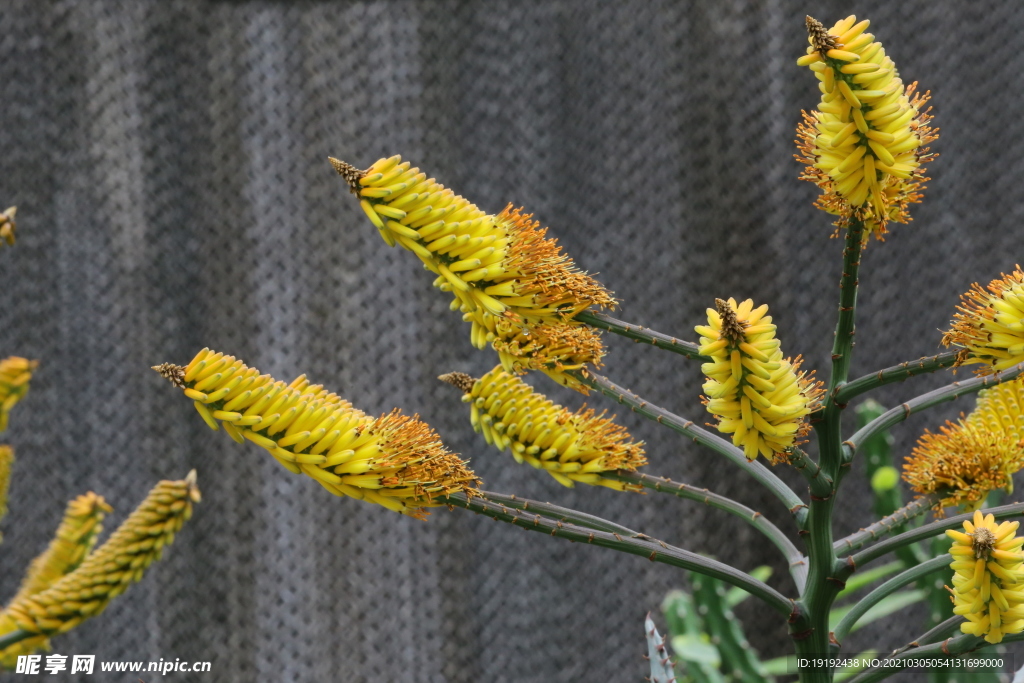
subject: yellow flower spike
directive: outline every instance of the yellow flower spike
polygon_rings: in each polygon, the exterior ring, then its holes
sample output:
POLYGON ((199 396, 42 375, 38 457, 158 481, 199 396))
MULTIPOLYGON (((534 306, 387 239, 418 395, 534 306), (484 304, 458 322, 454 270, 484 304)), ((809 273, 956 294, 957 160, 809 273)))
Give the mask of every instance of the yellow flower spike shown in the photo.
MULTIPOLYGON (((942 508, 949 506, 964 506, 969 509, 981 504, 990 491, 1001 489, 1012 493, 1012 475, 1024 467, 1024 383, 1016 379, 979 392, 976 406, 971 413, 954 423, 947 421, 936 434, 926 430, 904 464, 903 479, 919 494, 940 493, 944 496, 935 506, 936 513, 941 515, 942 508)), ((1010 537, 1015 527, 1000 527, 999 535, 1010 537)))
POLYGON ((371 501, 422 520, 426 514, 424 508, 443 505, 434 499, 458 490, 472 494, 479 482, 463 460, 445 448, 435 432, 416 417, 407 417, 396 410, 376 418, 363 413, 347 401, 317 385, 311 385, 304 375, 287 384, 246 366, 240 360, 204 349, 185 367, 165 363, 153 368, 191 398, 206 423, 215 429, 221 424, 235 440, 250 441, 267 450, 282 466, 294 473, 307 475, 335 495, 371 501), (198 401, 193 393, 197 384, 204 384, 207 398, 198 401), (368 488, 372 488, 374 496, 366 496, 368 488))
POLYGON ((100 614, 114 597, 121 594, 133 583, 141 579, 146 567, 161 556, 163 548, 173 542, 175 534, 191 516, 192 503, 200 501, 194 469, 185 479, 178 481, 161 481, 152 489, 147 497, 102 546, 87 556, 77 568, 58 579, 46 589, 32 595, 22 595, 10 603, 2 614, 4 621, 32 633, 46 635, 66 633, 87 618, 100 614))
MULTIPOLYGON (((1020 633, 1024 628, 1024 622, 1021 618, 1024 595, 1014 590, 1024 579, 1024 554, 1019 549, 1012 553, 1000 552, 997 548, 997 540, 1008 528, 996 524, 993 515, 975 511, 973 522, 964 522, 965 534, 951 529, 945 533, 953 542, 951 549, 954 588, 947 587, 954 605, 954 613, 967 617, 961 628, 961 632, 985 637, 988 643, 1000 643, 1006 634, 1020 633), (965 556, 975 560, 968 563, 961 561, 965 556)), ((1008 538, 1012 542, 1012 529, 1008 538)))
POLYGON ((904 87, 892 61, 872 34, 864 32, 869 23, 850 16, 828 29, 808 15, 806 22, 809 44, 806 55, 797 60, 798 65, 810 67, 824 82, 822 99, 815 111, 803 113, 803 119, 797 128, 798 161, 806 166, 800 178, 815 183, 823 192, 816 201, 818 208, 837 216, 836 228, 846 228, 853 219, 864 222, 865 235, 883 239, 889 222, 909 223, 909 204, 919 203, 925 186, 924 166, 936 157, 926 147, 939 136, 930 125, 929 93, 917 93, 916 82, 904 87))
MULTIPOLYGON (((504 345, 505 356, 519 355, 509 345, 525 346, 523 335, 530 337, 531 356, 542 355, 552 361, 521 362, 523 369, 541 369, 541 365, 599 365, 603 352, 599 332, 571 333, 584 326, 573 318, 590 307, 615 308, 616 300, 600 283, 578 268, 532 216, 509 204, 501 213, 491 216, 395 156, 380 160, 364 172, 332 157, 330 162, 347 183, 385 239, 415 253, 429 270, 438 275, 435 286, 454 295, 453 310, 460 310, 471 325, 471 342, 477 347, 504 345), (539 351, 538 345, 545 339, 557 343, 558 350, 539 351)), ((572 381, 561 381, 579 389, 572 381)), ((515 364, 503 357, 510 367, 515 364)))
POLYGON ((976 374, 991 374, 1024 362, 1024 272, 1018 264, 1014 271, 991 281, 985 289, 977 283, 973 284, 970 290, 962 295, 949 331, 945 332, 941 342, 946 346, 956 346, 962 349, 957 364, 981 364, 976 374))
MULTIPOLYGON (((0 443, 0 521, 8 512, 7 503, 10 481, 11 471, 15 460, 13 447, 0 443)), ((0 541, 2 541, 2 535, 0 535, 0 541)))
POLYGON ((601 473, 622 469, 632 471, 646 464, 642 442, 627 442, 630 436, 626 429, 609 418, 583 407, 574 412, 552 402, 520 379, 498 366, 477 380, 464 373, 449 373, 438 378, 462 390, 464 401, 470 404, 471 421, 475 430, 482 433, 488 442, 502 450, 510 450, 518 463, 525 462, 545 471, 561 484, 570 487, 577 483, 605 486, 617 490, 641 490, 622 482, 602 477, 601 473))
POLYGON ((13 206, 8 208, 0 214, 0 247, 5 243, 12 246, 14 245, 16 240, 15 231, 16 225, 14 220, 18 208, 13 206))
POLYGON ((784 359, 766 304, 755 309, 750 299, 738 303, 733 299, 716 299, 716 309, 707 309, 708 323, 694 328, 700 336, 700 353, 714 360, 701 366, 708 380, 704 385, 704 402, 708 411, 717 417, 719 432, 732 435, 733 444, 743 449, 747 458, 754 461, 759 453, 774 463, 786 460, 786 453, 810 428, 804 418, 817 407, 822 388, 811 376, 800 371, 801 359, 784 359))
POLYGON ((0 433, 7 429, 9 412, 28 392, 30 380, 33 372, 38 367, 38 361, 17 357, 8 357, 0 361, 0 433))
POLYGON ((589 327, 560 324, 552 325, 539 325, 525 331, 513 326, 498 325, 498 335, 492 343, 506 372, 520 375, 534 369, 543 372, 559 383, 585 394, 589 394, 589 388, 564 372, 570 370, 578 370, 589 364, 599 368, 604 351, 599 332, 589 327))
POLYGON ((45 551, 32 561, 17 593, 11 602, 16 602, 47 589, 63 576, 77 568, 92 550, 97 536, 102 530, 102 519, 113 510, 101 496, 89 491, 69 502, 62 521, 52 541, 45 551))

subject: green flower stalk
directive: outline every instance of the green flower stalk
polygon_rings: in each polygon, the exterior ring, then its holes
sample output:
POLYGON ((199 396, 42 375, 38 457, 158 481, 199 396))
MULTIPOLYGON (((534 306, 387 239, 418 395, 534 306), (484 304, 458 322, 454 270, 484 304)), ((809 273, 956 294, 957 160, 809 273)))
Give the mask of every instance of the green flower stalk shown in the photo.
POLYGON ((33 634, 48 635, 66 633, 87 619, 101 613, 114 598, 121 594, 132 584, 140 580, 149 566, 161 557, 164 547, 169 546, 182 526, 191 516, 192 504, 201 501, 194 469, 185 479, 177 481, 160 481, 142 503, 99 549, 88 555, 77 568, 63 576, 43 591, 30 595, 21 595, 9 604, 2 614, 18 628, 33 634))
POLYGON ((221 424, 231 438, 242 444, 246 439, 264 448, 287 470, 311 477, 334 495, 364 500, 413 517, 425 518, 424 508, 443 504, 434 499, 460 491, 474 494, 478 479, 461 459, 446 449, 434 431, 416 417, 409 418, 396 410, 374 419, 319 385, 313 385, 302 375, 289 384, 262 374, 231 356, 204 349, 185 367, 165 363, 153 368, 183 391, 210 428, 217 430, 221 424))
POLYGON ((464 392, 463 401, 470 404, 472 426, 491 444, 502 450, 510 450, 517 462, 526 463, 543 470, 564 486, 573 487, 576 482, 604 486, 618 490, 640 490, 638 486, 603 477, 601 473, 621 470, 634 471, 647 463, 642 442, 629 442, 629 433, 614 421, 585 408, 572 412, 554 403, 517 377, 506 372, 499 366, 477 380, 464 373, 449 373, 439 378, 464 392))

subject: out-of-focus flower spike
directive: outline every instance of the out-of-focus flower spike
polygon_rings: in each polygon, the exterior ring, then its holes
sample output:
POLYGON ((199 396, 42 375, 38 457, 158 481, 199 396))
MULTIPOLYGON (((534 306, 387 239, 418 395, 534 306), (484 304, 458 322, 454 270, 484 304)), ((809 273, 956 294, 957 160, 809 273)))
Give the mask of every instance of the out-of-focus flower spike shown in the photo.
POLYGON ((194 469, 185 479, 178 481, 160 481, 143 502, 100 548, 87 556, 77 568, 61 577, 42 592, 23 596, 11 602, 2 613, 4 621, 31 633, 45 635, 64 633, 74 628, 86 619, 100 614, 113 599, 125 591, 131 584, 140 580, 151 563, 160 558, 164 547, 172 543, 176 533, 191 516, 192 504, 200 500, 194 469))
POLYGON ((34 371, 38 366, 38 361, 17 357, 8 357, 0 361, 0 433, 6 430, 10 411, 28 392, 30 380, 34 371))
POLYGON ((775 327, 765 305, 755 308, 751 299, 738 303, 731 298, 727 301, 716 298, 716 309, 707 309, 708 323, 694 328, 701 337, 700 353, 713 359, 701 367, 709 381, 704 384, 704 402, 708 411, 718 418, 717 426, 720 432, 731 435, 733 444, 743 449, 747 458, 753 460, 760 454, 774 463, 787 460, 786 452, 811 429, 804 418, 817 407, 821 392, 820 383, 815 382, 812 376, 800 371, 801 358, 784 358, 779 343, 775 338, 775 327))
POLYGON ((16 229, 15 219, 17 207, 13 206, 8 208, 0 214, 0 246, 6 243, 8 245, 13 246, 16 241, 15 229, 16 229))
POLYGON ((954 541, 950 549, 953 587, 946 587, 951 595, 955 614, 967 617, 960 627, 963 633, 984 637, 991 644, 1001 643, 1005 635, 1024 632, 1024 592, 1018 590, 1024 582, 1024 554, 1021 550, 1022 540, 1015 537, 1015 527, 1005 528, 1001 524, 997 525, 993 515, 975 511, 973 522, 964 522, 964 532, 950 530, 945 533, 954 541))
MULTIPOLYGON (((512 367, 511 357, 527 343, 533 349, 528 356, 544 355, 544 361, 518 363, 522 369, 544 365, 554 366, 557 374, 565 367, 586 364, 600 365, 603 349, 598 331, 574 335, 567 331, 583 327, 573 318, 590 307, 615 308, 616 300, 598 281, 579 269, 532 216, 509 204, 500 214, 490 215, 396 157, 380 160, 364 172, 333 158, 330 162, 360 198, 365 212, 389 243, 397 243, 418 256, 427 269, 439 276, 433 284, 456 297, 451 307, 462 312, 465 320, 471 323, 471 342, 480 349, 488 343, 505 346, 503 360, 512 367), (557 343, 559 349, 537 350, 545 340, 557 343), (578 341, 580 346, 565 346, 578 341)), ((563 378, 563 382, 580 390, 579 384, 563 378)))
POLYGON ((10 602, 14 603, 47 589, 63 576, 75 570, 85 559, 92 550, 98 535, 102 530, 102 519, 113 510, 101 496, 89 491, 69 502, 62 521, 47 549, 32 561, 17 593, 10 602))
POLYGON ((369 501, 413 517, 425 518, 425 508, 441 505, 436 499, 458 490, 473 494, 480 483, 464 461, 446 449, 434 431, 415 416, 410 418, 396 410, 374 419, 320 385, 312 385, 304 374, 287 384, 246 366, 236 358, 203 350, 185 367, 164 363, 153 368, 189 397, 211 429, 222 425, 235 440, 248 440, 264 448, 287 470, 309 476, 333 494, 369 501))
POLYGON ((518 463, 526 463, 545 471, 561 484, 571 487, 576 483, 605 486, 617 490, 640 490, 625 483, 603 477, 602 473, 621 469, 633 471, 647 463, 642 442, 629 442, 630 434, 613 420, 584 407, 574 412, 554 403, 521 380, 498 366, 477 380, 464 373, 449 373, 438 378, 463 391, 463 401, 469 403, 473 428, 484 434, 488 442, 503 450, 509 450, 518 463))
POLYGON ((805 114, 797 129, 798 160, 806 167, 800 178, 815 183, 822 191, 815 205, 839 218, 834 225, 842 229, 855 219, 865 224, 865 239, 872 234, 882 240, 889 222, 910 222, 909 205, 920 202, 925 185, 924 166, 937 156, 926 147, 939 136, 930 125, 929 93, 918 93, 915 82, 905 87, 885 49, 866 30, 870 22, 850 16, 828 29, 808 15, 806 19, 809 47, 797 63, 813 70, 823 96, 816 110, 805 114))
POLYGON ((969 291, 962 295, 950 328, 944 335, 941 342, 946 346, 956 346, 962 349, 957 364, 981 364, 976 374, 990 374, 1006 369, 1024 361, 1024 273, 1018 264, 1014 271, 990 282, 985 289, 975 282, 969 291))
MULTIPOLYGON (((7 502, 10 483, 11 473, 15 459, 14 454, 14 450, 11 446, 4 444, 0 444, 0 521, 8 513, 7 502)), ((0 541, 2 541, 2 535, 0 535, 0 541)))
POLYGON ((1012 475, 1024 467, 1024 381, 1015 380, 999 384, 979 392, 975 409, 955 423, 947 421, 936 434, 926 430, 909 456, 905 459, 903 478, 920 495, 939 493, 943 496, 934 508, 940 516, 944 507, 957 506, 973 509, 983 504, 988 493, 994 490, 1013 491, 1012 475))

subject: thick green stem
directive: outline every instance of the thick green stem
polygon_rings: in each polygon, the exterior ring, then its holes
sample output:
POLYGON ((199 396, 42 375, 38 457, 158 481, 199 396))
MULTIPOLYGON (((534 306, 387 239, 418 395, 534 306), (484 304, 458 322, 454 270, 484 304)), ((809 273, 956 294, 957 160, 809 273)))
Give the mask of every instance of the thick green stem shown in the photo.
POLYGON ((837 389, 846 383, 850 366, 855 333, 855 316, 860 260, 862 248, 863 222, 852 218, 846 236, 844 252, 843 269, 840 285, 839 313, 832 353, 832 371, 826 395, 830 405, 835 404, 834 397, 837 389))
POLYGON ((459 492, 436 499, 440 502, 471 510, 496 520, 508 523, 521 528, 572 541, 585 543, 645 557, 651 561, 675 566, 716 578, 747 591, 787 617, 792 618, 795 613, 794 602, 766 584, 731 566, 673 546, 647 536, 625 537, 618 534, 585 528, 540 516, 523 516, 516 510, 459 492))
MULTIPOLYGON (((845 240, 837 323, 832 353, 832 367, 823 408, 811 416, 818 440, 821 471, 833 483, 826 495, 812 495, 806 537, 810 567, 804 601, 810 622, 810 630, 804 644, 797 642, 798 654, 802 646, 808 654, 821 657, 829 652, 830 637, 828 623, 831 606, 844 583, 837 578, 838 564, 833 548, 832 515, 836 490, 847 468, 842 468, 841 431, 841 414, 843 406, 834 401, 835 392, 847 381, 855 332, 855 314, 863 230, 863 222, 853 219, 848 227, 845 240)), ((810 670, 802 673, 802 681, 831 681, 832 670, 810 670)))
MULTIPOLYGON (((845 558, 841 575, 844 580, 858 568, 865 566, 868 562, 881 557, 903 546, 935 536, 947 530, 962 526, 963 522, 974 518, 973 512, 935 521, 885 540, 873 546, 845 558)), ((987 509, 983 511, 986 515, 991 514, 997 519, 1002 519, 1024 513, 1024 502, 987 509)))
POLYGON ((866 527, 835 542, 832 547, 836 553, 854 551, 866 543, 889 533, 895 528, 926 512, 941 499, 941 495, 933 493, 914 500, 898 510, 866 527))
POLYGON ((602 313, 588 310, 576 315, 573 319, 601 329, 609 331, 641 343, 647 343, 662 349, 678 353, 692 359, 708 362, 713 362, 711 358, 700 355, 697 344, 680 340, 642 326, 624 322, 602 313))
POLYGON ((833 482, 827 475, 823 473, 818 463, 809 456, 801 449, 796 446, 787 451, 789 463, 804 476, 808 482, 811 495, 821 497, 830 495, 833 487, 833 482))
POLYGON ((604 377, 591 372, 576 371, 568 373, 584 384, 630 407, 632 411, 666 426, 673 430, 690 438, 722 455, 763 485, 787 507, 802 528, 806 514, 806 506, 796 493, 774 474, 758 461, 748 461, 742 451, 731 443, 705 430, 692 421, 688 420, 646 401, 624 388, 604 377))
POLYGON ((891 383, 900 382, 917 375, 930 373, 954 365, 960 351, 941 353, 931 357, 923 357, 914 361, 909 361, 860 377, 845 384, 839 388, 834 397, 835 402, 843 405, 847 404, 854 398, 866 392, 891 383))
POLYGON ((913 414, 942 403, 953 400, 963 395, 977 392, 985 388, 1014 379, 1024 373, 1024 363, 1020 363, 1006 370, 990 375, 975 377, 971 379, 954 383, 919 396, 891 409, 856 432, 843 443, 844 462, 851 462, 858 446, 874 435, 891 427, 906 419, 913 414))
POLYGON ((897 575, 876 588, 855 604, 836 626, 833 633, 835 648, 838 652, 842 642, 855 624, 869 609, 883 599, 924 575, 948 565, 951 559, 947 556, 939 556, 897 575))
POLYGON ((800 591, 806 577, 806 559, 796 546, 789 540, 783 532, 760 513, 734 500, 712 492, 665 478, 621 470, 614 473, 603 473, 603 477, 625 482, 663 493, 668 493, 681 498, 697 501, 714 508, 722 510, 742 519, 767 537, 782 553, 789 565, 790 571, 800 591))

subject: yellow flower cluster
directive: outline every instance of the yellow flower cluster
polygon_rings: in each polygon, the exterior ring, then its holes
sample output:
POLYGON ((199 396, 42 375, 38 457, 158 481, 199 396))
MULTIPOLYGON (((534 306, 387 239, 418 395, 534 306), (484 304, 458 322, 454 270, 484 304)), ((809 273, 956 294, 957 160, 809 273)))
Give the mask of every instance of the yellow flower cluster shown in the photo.
POLYGON ((8 357, 0 361, 0 432, 6 431, 8 422, 9 412, 28 392, 30 380, 33 372, 38 365, 38 361, 32 361, 19 357, 8 357))
MULTIPOLYGON (((69 503, 62 521, 53 539, 47 549, 33 560, 11 604, 23 602, 32 596, 46 590, 64 576, 75 570, 92 550, 97 536, 101 532, 104 515, 112 510, 102 497, 89 491, 69 503)), ((0 668, 13 669, 18 656, 49 649, 49 638, 41 635, 23 640, 0 653, 0 668)), ((7 633, 18 628, 13 619, 5 612, 0 612, 0 633, 7 633)))
POLYGON ((935 433, 926 430, 910 455, 905 459, 903 478, 919 494, 941 493, 944 497, 934 506, 940 515, 943 507, 954 506, 975 508, 981 505, 990 491, 1001 489, 1012 492, 1012 475, 1024 466, 1024 382, 1010 381, 979 392, 976 408, 969 415, 955 423, 949 421, 935 433))
POLYGON ((1001 642, 1005 635, 1024 632, 1024 554, 1021 550, 1024 539, 1014 536, 1020 522, 1005 521, 997 525, 993 515, 983 515, 981 511, 975 511, 973 522, 964 521, 964 532, 947 529, 946 534, 954 541, 950 551, 953 561, 950 566, 954 570, 952 596, 955 614, 965 616, 967 620, 961 624, 961 632, 984 637, 986 641, 993 644, 1001 642))
MULTIPOLYGON (((0 443, 0 520, 7 514, 7 501, 9 489, 11 472, 15 460, 13 447, 0 443)), ((2 540, 2 534, 0 534, 0 540, 2 540)))
POLYGON ((424 518, 423 507, 441 505, 433 499, 457 491, 471 492, 478 479, 458 456, 446 450, 434 431, 416 417, 403 416, 397 409, 376 419, 353 407, 351 403, 300 376, 289 384, 261 374, 233 357, 203 349, 185 368, 169 364, 153 367, 183 391, 209 426, 216 431, 219 422, 233 439, 242 444, 246 439, 264 448, 289 471, 308 475, 333 494, 364 500, 416 518, 424 518))
POLYGON ((891 58, 867 30, 870 22, 850 15, 829 29, 807 16, 808 41, 807 54, 796 61, 799 65, 809 67, 820 81, 821 103, 798 125, 798 160, 807 167, 801 178, 816 183, 823 192, 816 205, 840 218, 836 225, 844 228, 852 217, 865 223, 865 238, 872 233, 881 238, 887 231, 887 221, 909 222, 908 204, 919 202, 924 185, 923 165, 934 157, 925 146, 938 137, 929 125, 932 116, 923 109, 930 95, 917 93, 915 83, 905 87, 891 58))
POLYGON ((398 244, 417 255, 428 269, 438 276, 433 285, 455 296, 452 305, 471 325, 471 342, 479 349, 492 342, 507 371, 520 373, 531 369, 544 371, 562 383, 582 391, 582 387, 563 372, 589 364, 599 365, 604 352, 599 332, 572 320, 577 314, 592 306, 613 308, 616 302, 607 290, 573 263, 530 215, 509 205, 499 215, 488 214, 395 156, 379 160, 364 172, 332 157, 331 162, 360 200, 360 205, 389 245, 398 244))
POLYGON ((708 380, 703 386, 707 411, 719 418, 717 427, 720 432, 732 435, 733 444, 742 447, 747 458, 753 461, 759 453, 774 463, 786 460, 785 452, 795 444, 797 439, 810 431, 804 417, 817 408, 821 390, 812 377, 800 371, 801 359, 784 359, 766 304, 756 308, 749 299, 739 304, 732 297, 727 301, 716 299, 716 309, 707 309, 708 325, 697 326, 695 330, 701 337, 699 351, 714 360, 701 366, 708 380))
POLYGON ((51 635, 68 632, 87 618, 100 614, 113 599, 122 593, 133 583, 139 581, 150 564, 160 558, 164 547, 172 543, 176 533, 191 516, 193 502, 200 502, 194 469, 183 481, 160 481, 142 503, 100 548, 88 555, 77 568, 61 577, 43 591, 30 595, 22 595, 10 603, 3 613, 16 627, 35 634, 51 635))
POLYGON ((546 398, 517 377, 506 372, 499 366, 476 380, 463 373, 450 373, 439 378, 463 390, 463 400, 471 405, 471 421, 475 430, 483 434, 488 443, 503 450, 508 449, 519 464, 525 462, 548 473, 561 484, 571 487, 577 482, 604 486, 618 490, 635 490, 625 483, 602 477, 602 473, 619 469, 633 471, 647 463, 642 442, 627 442, 630 436, 624 427, 605 417, 585 408, 572 412, 546 398))
POLYGON ((969 291, 963 294, 949 331, 942 338, 943 345, 961 347, 962 351, 957 364, 984 364, 976 370, 978 374, 989 374, 1006 369, 1024 361, 1024 273, 1018 264, 1012 273, 1002 275, 983 288, 976 282, 969 291))
POLYGON ((17 207, 10 207, 0 214, 0 247, 5 243, 13 246, 16 240, 15 233, 15 218, 17 207))

